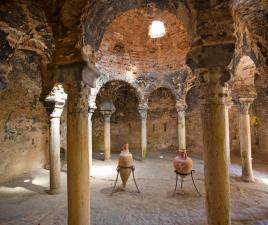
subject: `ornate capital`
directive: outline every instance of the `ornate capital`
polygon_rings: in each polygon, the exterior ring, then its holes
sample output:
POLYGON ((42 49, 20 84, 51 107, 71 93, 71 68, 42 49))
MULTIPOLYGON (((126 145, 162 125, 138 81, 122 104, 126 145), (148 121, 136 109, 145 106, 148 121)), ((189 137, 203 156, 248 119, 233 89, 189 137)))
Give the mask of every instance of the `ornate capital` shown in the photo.
POLYGON ((64 91, 62 85, 59 84, 54 87, 50 93, 45 99, 44 105, 48 113, 51 118, 59 118, 61 115, 65 104, 66 98, 67 100, 67 95, 64 91))
POLYGON ((236 104, 240 113, 243 114, 247 114, 249 113, 249 109, 252 103, 254 102, 255 98, 240 98, 234 102, 236 103, 236 104))
POLYGON ((149 108, 147 102, 142 102, 144 103, 139 104, 139 106, 138 110, 142 120, 146 120, 147 118, 147 112, 149 108))
POLYGON ((181 112, 185 112, 187 108, 187 106, 186 102, 182 101, 184 102, 178 101, 177 100, 175 107, 178 113, 181 112))
POLYGON ((200 74, 199 76, 201 88, 201 100, 203 104, 221 104, 230 105, 231 101, 231 92, 228 83, 230 81, 231 75, 225 68, 217 67, 219 68, 214 68, 199 70, 200 74))
POLYGON ((110 100, 106 101, 104 101, 100 106, 100 110, 104 117, 105 118, 111 117, 111 116, 116 110, 116 109, 112 101, 110 100))

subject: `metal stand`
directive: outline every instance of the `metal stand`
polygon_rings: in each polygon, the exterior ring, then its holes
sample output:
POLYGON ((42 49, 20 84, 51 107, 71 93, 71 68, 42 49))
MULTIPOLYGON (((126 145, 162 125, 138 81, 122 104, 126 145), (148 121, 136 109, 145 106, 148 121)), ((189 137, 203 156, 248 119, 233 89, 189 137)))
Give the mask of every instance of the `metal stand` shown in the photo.
POLYGON ((117 175, 116 180, 111 194, 112 196, 115 190, 118 179, 119 174, 121 169, 131 169, 131 170, 133 177, 134 182, 137 189, 138 193, 141 193, 137 185, 134 172, 135 171, 135 167, 134 166, 126 167, 122 167, 118 166, 116 170, 117 170, 117 175))
POLYGON ((185 177, 189 175, 191 175, 192 181, 195 188, 198 194, 201 196, 200 192, 198 190, 194 181, 193 174, 193 172, 196 172, 193 170, 190 171, 192 172, 185 174, 181 173, 175 170, 174 172, 176 173, 176 182, 175 189, 173 195, 177 194, 176 193, 178 180, 178 176, 181 176, 181 188, 182 190, 184 176, 185 177))

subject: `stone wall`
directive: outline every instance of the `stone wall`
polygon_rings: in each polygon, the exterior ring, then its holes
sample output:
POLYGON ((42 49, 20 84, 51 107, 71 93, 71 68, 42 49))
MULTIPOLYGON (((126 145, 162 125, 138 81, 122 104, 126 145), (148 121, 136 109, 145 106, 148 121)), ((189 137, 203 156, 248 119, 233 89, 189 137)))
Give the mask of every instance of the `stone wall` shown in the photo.
POLYGON ((8 87, 2 92, 0 92, 1 105, 0 110, 0 139, 1 143, 0 148, 0 182, 8 180, 20 175, 41 167, 47 162, 48 140, 48 116, 42 104, 39 100, 39 96, 41 91, 41 78, 40 63, 38 57, 30 52, 24 51, 15 51, 13 56, 10 61, 12 67, 8 77, 8 87))
POLYGON ((147 122, 147 133, 148 151, 161 150, 174 150, 178 147, 177 120, 177 113, 175 107, 175 101, 174 97, 171 92, 167 89, 163 88, 159 88, 150 95, 149 102, 149 106, 147 122))

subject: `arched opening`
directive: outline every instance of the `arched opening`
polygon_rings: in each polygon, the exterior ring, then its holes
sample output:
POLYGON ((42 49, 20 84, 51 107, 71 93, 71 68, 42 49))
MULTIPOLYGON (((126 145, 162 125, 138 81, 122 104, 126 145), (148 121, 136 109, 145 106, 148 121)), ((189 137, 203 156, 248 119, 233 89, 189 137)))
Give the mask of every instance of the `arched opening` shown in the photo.
POLYGON ((112 101, 115 107, 115 111, 116 112, 112 113, 110 123, 111 127, 110 131, 111 137, 111 152, 117 153, 120 152, 123 144, 129 143, 131 152, 138 152, 140 148, 140 117, 138 111, 138 105, 139 103, 136 91, 131 85, 126 82, 120 81, 109 81, 102 87, 97 95, 96 102, 97 108, 93 115, 93 150, 95 153, 103 151, 104 147, 104 143, 103 116, 100 109, 101 104, 108 99, 112 101))
MULTIPOLYGON (((235 67, 233 83, 233 98, 235 102, 239 102, 239 98, 250 98, 255 99, 256 97, 255 80, 256 66, 252 59, 248 56, 244 56, 240 58, 240 59, 236 67, 235 67)), ((229 113, 230 121, 232 125, 232 129, 230 129, 230 137, 231 151, 238 153, 240 148, 239 133, 239 120, 237 120, 237 116, 239 112, 237 107, 232 107, 229 113)), ((254 149, 254 143, 258 142, 257 127, 252 124, 251 129, 251 135, 253 147, 254 149)))
POLYGON ((171 91, 168 88, 160 87, 152 92, 149 98, 149 107, 147 123, 148 150, 150 151, 165 150, 163 151, 171 150, 175 150, 178 144, 177 123, 177 114, 175 106, 176 103, 175 98, 171 91))

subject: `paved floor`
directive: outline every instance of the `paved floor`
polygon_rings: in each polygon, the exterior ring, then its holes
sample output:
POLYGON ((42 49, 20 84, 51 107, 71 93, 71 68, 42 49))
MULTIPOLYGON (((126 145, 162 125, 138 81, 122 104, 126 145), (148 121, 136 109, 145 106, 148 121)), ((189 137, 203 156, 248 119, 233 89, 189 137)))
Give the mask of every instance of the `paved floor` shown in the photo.
MULTIPOLYGON (((175 173, 174 175, 171 161, 173 156, 169 154, 160 158, 161 153, 156 153, 151 155, 149 159, 144 162, 135 161, 137 181, 142 193, 141 196, 137 193, 132 179, 128 181, 127 191, 123 192, 119 189, 111 198, 110 194, 116 175, 115 169, 117 164, 117 156, 113 155, 114 159, 108 162, 104 162, 99 160, 94 160, 91 183, 92 192, 91 197, 91 201, 92 225, 205 225, 206 216, 203 197, 198 196, 191 182, 190 177, 186 179, 184 190, 184 195, 180 192, 175 196, 172 195, 175 182, 175 173)), ((66 172, 62 172, 62 194, 55 196, 47 195, 46 191, 48 187, 49 175, 48 170, 38 170, 31 175, 25 176, 6 184, 0 186, 0 225, 67 225, 66 184, 66 172)), ((232 225, 268 225, 268 173, 258 171, 254 171, 257 181, 253 184, 242 183, 239 178, 241 171, 240 165, 232 164, 230 168, 231 184, 232 225)), ((204 186, 203 165, 202 160, 194 159, 196 173, 195 174, 196 184, 204 197, 204 186)), ((259 168, 264 165, 258 165, 259 168)))

